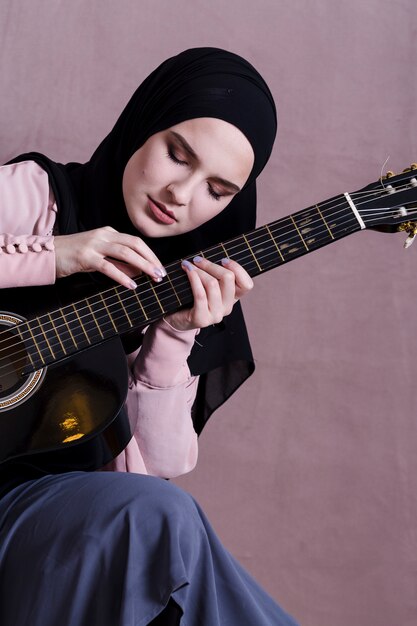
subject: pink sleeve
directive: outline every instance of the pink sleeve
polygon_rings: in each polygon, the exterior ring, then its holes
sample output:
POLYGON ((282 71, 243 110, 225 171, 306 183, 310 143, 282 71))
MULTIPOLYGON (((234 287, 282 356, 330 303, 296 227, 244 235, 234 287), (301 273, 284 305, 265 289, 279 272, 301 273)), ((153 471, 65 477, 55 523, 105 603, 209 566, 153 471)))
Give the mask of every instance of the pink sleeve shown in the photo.
POLYGON ((187 359, 194 342, 196 331, 178 331, 171 327, 164 319, 147 328, 142 347, 133 362, 132 375, 127 401, 127 409, 130 415, 137 415, 137 421, 134 435, 127 447, 113 462, 106 466, 105 470, 135 472, 170 478, 186 473, 195 467, 198 453, 197 436, 194 430, 191 415, 191 408, 197 390, 198 378, 191 376, 187 363, 187 359))
POLYGON ((53 231, 57 208, 50 187, 47 173, 32 160, 0 167, 0 288, 51 284, 55 282, 55 260, 53 231))

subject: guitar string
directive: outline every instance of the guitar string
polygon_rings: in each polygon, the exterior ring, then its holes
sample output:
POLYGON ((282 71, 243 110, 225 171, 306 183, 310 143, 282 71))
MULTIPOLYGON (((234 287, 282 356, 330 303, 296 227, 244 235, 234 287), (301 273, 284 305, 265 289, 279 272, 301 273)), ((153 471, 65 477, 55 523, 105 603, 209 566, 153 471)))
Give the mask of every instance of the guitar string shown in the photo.
MULTIPOLYGON (((108 315, 103 308, 103 312, 106 318, 108 315)), ((299 244, 299 238, 297 234, 296 238, 296 242, 294 243, 298 242, 299 244)), ((43 335, 42 331, 41 333, 38 334, 37 337, 42 337, 43 335)), ((321 233, 315 233, 316 235, 315 239, 318 241, 317 238, 317 236, 321 233)), ((111 295, 113 298, 117 296, 116 295, 115 293, 111 295)), ((287 241, 286 244, 288 246, 292 245, 287 241)), ((82 336, 85 333, 81 332, 77 337, 80 335, 82 336)), ((181 276, 183 279, 184 275, 181 271, 181 276)), ((123 318, 126 316, 122 313, 121 317, 123 318)), ((114 291, 114 287, 110 289, 112 290, 110 291, 114 291)), ((115 322, 116 320, 117 322, 117 318, 113 318, 115 322)), ((10 345, 10 339, 5 340, 9 342, 10 345)), ((159 313, 159 310, 157 306, 156 309, 159 313)), ((65 327, 64 323, 60 326, 65 327)), ((161 291, 159 295, 162 297, 161 291)), ((219 247, 216 244, 215 248, 219 247)), ((263 260, 259 258, 258 261, 259 261, 263 260)), ((175 296, 173 300, 175 303, 175 296)), ((249 259, 251 255, 248 255, 249 259)), ((113 306, 110 304, 109 302, 109 306, 113 306)), ((131 296, 134 298, 135 298, 135 296, 131 296)), ((144 322, 146 325, 145 319, 144 322)), ((171 291, 170 289, 167 291, 171 291)), ((126 302, 127 306, 130 306, 127 304, 126 302)), ((280 222, 281 220, 277 221, 280 222)), ((73 313, 73 311, 70 312, 73 313)), ((45 341, 45 339, 42 340, 45 341)), ((262 226, 261 229, 262 231, 262 226)), ((258 230, 260 229, 255 229, 258 230)), ((243 263, 243 258, 242 261, 243 263)), ((187 286, 188 288, 188 283, 187 286)), ((30 331, 25 331, 28 332, 30 331)), ((182 291, 181 293, 183 293, 182 291)), ((72 306, 71 304, 70 306, 72 306)), ((6 330, 5 332, 7 332, 6 330)), ((269 244, 269 241, 268 242, 269 244)), ((252 243, 253 245, 253 242, 252 243)), ((49 320, 48 321, 49 323, 49 320)), ((70 343, 71 345, 71 342, 70 343)))
MULTIPOLYGON (((158 306, 154 306, 154 310, 149 312, 152 319, 156 312, 156 317, 162 317, 160 310, 158 306)), ((268 257, 272 256, 276 257, 276 253, 273 251, 268 254, 262 257, 262 262, 268 257)), ((111 318, 116 322, 121 318, 125 318, 125 316, 122 312, 118 317, 111 318)), ((84 336, 84 334, 81 330, 81 332, 73 334, 74 338, 79 338, 80 336, 84 336)), ((179 291, 180 294, 185 293, 187 290, 190 291, 188 285, 186 285, 187 289, 179 291)), ((172 303, 176 303, 176 297, 172 297, 172 303)), ((139 327, 147 324, 143 319, 143 323, 138 325, 139 327)), ((0 366, 0 370, 6 367, 9 367, 9 363, 8 365, 0 366)), ((11 357, 16 355, 20 352, 16 352, 8 356, 11 357)), ((253 259, 252 263, 255 269, 256 267, 256 263, 253 259)), ((263 267, 264 271, 266 271, 271 268, 263 267)), ((70 346, 68 347, 73 348, 73 344, 69 341, 70 346)), ((13 363, 18 363, 18 360, 12 361, 8 360, 13 363)), ((117 333, 112 332, 111 336, 117 335, 117 333)), ((64 337, 61 337, 61 341, 65 342, 64 337)), ((39 368, 36 369, 41 369, 46 365, 44 364, 39 368)), ((325 237, 325 240, 328 241, 328 237, 325 237)), ((276 263, 274 261, 271 267, 276 263)), ((293 260, 294 256, 292 258, 288 260, 293 260)), ((111 337, 103 337, 106 339, 111 337)), ((318 239, 318 243, 321 241, 318 239)), ((285 265, 285 262, 281 263, 285 265)), ((182 279, 184 276, 182 273, 182 279)), ((56 344, 54 347, 57 348, 56 344)), ((103 311, 104 314, 104 308, 103 311)), ((105 316, 108 317, 108 315, 105 316)), ((42 340, 45 341, 45 339, 42 340)))
MULTIPOLYGON (((274 232, 275 236, 281 236, 284 231, 288 232, 288 226, 290 231, 295 237, 294 243, 298 242, 298 233, 294 233, 294 230, 292 222, 288 222, 288 224, 279 229, 274 232)), ((312 220, 310 223, 310 228, 314 227, 318 223, 322 222, 321 218, 312 218, 312 220)), ((288 215, 280 220, 276 222, 277 227, 283 220, 291 219, 288 215)), ((103 297, 107 293, 114 290, 114 287, 112 287, 102 293, 103 297)), ((142 291, 140 295, 145 295, 146 291, 151 292, 152 286, 145 291, 142 291)), ((311 210, 315 211, 315 207, 309 207, 302 212, 305 212, 311 210)), ((330 216, 333 220, 336 215, 341 212, 335 212, 330 216)), ((238 247, 242 245, 241 236, 237 236, 239 240, 238 247)), ((288 246, 291 241, 291 239, 287 239, 285 242, 288 246)), ((254 245, 257 238, 254 238, 251 243, 254 245)), ((234 247, 228 249, 233 254, 234 247)), ((342 205, 339 204, 334 206, 334 209, 342 205)), ((254 230, 262 230, 263 227, 260 227, 254 230)), ((222 244, 217 244, 213 247, 216 248, 222 244)), ((115 294, 111 293, 109 297, 114 297, 115 294)), ((265 236, 261 233, 259 233, 259 237, 265 236)), ((343 226, 345 222, 343 222, 338 226, 343 226)), ((213 248, 209 248, 206 252, 209 252, 213 248)), ((235 240, 231 239, 228 245, 235 240)), ((45 317, 45 315, 39 316, 39 320, 41 317, 45 317)), ((271 229, 275 227, 272 225, 268 225, 272 228, 271 229)), ((66 305, 66 308, 73 305, 70 305, 66 305)), ((375 194, 375 189, 371 193, 375 194)), ((251 236, 251 232, 246 235, 251 236)), ((82 312, 82 308, 77 310, 82 312)), ((387 209, 378 209, 380 210, 385 210, 387 209)), ((75 306, 78 303, 74 303, 75 306)), ((325 205, 323 203, 322 207, 325 205)), ((65 326, 64 324, 60 326, 65 326)), ((252 233, 254 232, 256 231, 252 231, 252 233)), ((381 190, 376 190, 379 191, 381 190)), ((88 307, 83 307, 86 308, 88 307)))
MULTIPOLYGON (((4 368, 8 368, 10 363, 18 363, 18 357, 22 358, 24 354, 22 343, 20 342, 19 337, 15 337, 17 341, 13 344, 19 348, 16 351, 11 353, 10 348, 13 343, 10 337, 2 342, 9 341, 9 351, 7 346, 0 349, 0 361, 4 358, 8 360, 8 365, 0 365, 0 371, 4 368), (5 352, 6 356, 2 358, 1 353, 5 352), (12 357, 17 357, 16 360, 12 361, 12 357)), ((186 274, 181 270, 177 269, 170 273, 171 284, 172 282, 174 284, 175 292, 179 297, 185 293, 190 293, 190 287, 188 281, 186 282, 186 274), (183 289, 178 289, 177 285, 179 281, 185 288, 183 289)), ((96 313, 95 318, 99 323, 105 321, 106 325, 112 330, 112 318, 116 325, 121 320, 126 320, 126 315, 121 311, 119 306, 117 315, 113 315, 110 320, 108 313, 103 305, 96 313)), ((160 317, 162 317, 163 313, 156 302, 152 307, 147 309, 151 320, 156 313, 160 313, 160 317)), ((177 297, 173 294, 172 289, 167 289, 164 293, 170 293, 170 302, 164 301, 165 307, 168 307, 177 302, 177 297)), ((70 338, 66 340, 61 334, 61 341, 63 341, 64 347, 69 349, 69 351, 74 350, 74 344, 70 338)), ((271 252, 259 258, 261 263, 270 256, 276 259, 277 251, 272 250, 271 252)), ((81 337, 85 339, 85 334, 80 328, 79 332, 72 333, 75 340, 79 339, 81 337)), ((33 337, 41 339, 42 343, 46 343, 44 335, 40 332, 33 337)), ((147 326, 147 322, 144 318, 141 323, 134 325, 138 327, 147 326)), ((88 321, 88 325, 97 328, 93 319, 88 321)), ((113 332, 108 336, 103 339, 109 338, 116 335, 118 333, 113 332)), ((250 253, 246 254, 246 259, 253 259, 250 253)), ((141 311, 136 300, 136 312, 141 311)), ((26 330, 27 335, 26 339, 32 339, 26 330)), ((253 260, 253 265, 256 269, 256 262, 253 260)), ((65 329, 65 323, 60 326, 65 329)), ((328 236, 322 239, 328 240, 328 236)), ((58 348, 55 343, 54 348, 58 348)), ((117 297, 115 293, 113 297, 117 297)), ((73 315, 76 311, 72 311, 73 315)), ((36 354, 36 358, 39 359, 39 358, 36 354)), ((66 334, 69 335, 68 330, 66 334)), ((135 299, 134 296, 131 297, 135 299)))
MULTIPOLYGON (((170 286, 166 281, 164 285, 168 288, 163 291, 161 291, 158 285, 154 285, 154 286, 142 291, 138 295, 142 296, 141 302, 146 306, 146 300, 149 299, 153 301, 154 299, 153 289, 158 289, 158 293, 159 297, 163 298, 166 293, 173 294, 170 286), (146 298, 146 293, 150 293, 150 298, 146 298)), ((240 258, 239 261, 244 262, 247 258, 252 259, 252 254, 248 250, 246 245, 242 242, 239 236, 239 245, 231 248, 229 246, 229 253, 233 253, 234 249, 241 249, 245 250, 246 256, 240 258)), ((252 239, 251 244, 254 245, 256 240, 266 243, 266 242, 270 243, 270 238, 269 233, 267 236, 264 232, 259 234, 255 239, 252 239)), ((91 311, 88 310, 88 305, 78 309, 76 313, 81 313, 81 319, 91 315, 91 311), (87 312, 86 316, 82 314, 84 308, 87 312)), ((133 293, 130 297, 124 298, 123 303, 129 306, 132 302, 137 305, 137 298, 133 293), (129 304, 129 300, 131 301, 129 304)), ((74 305, 70 304, 63 307, 63 311, 68 315, 69 314, 73 315, 76 314, 74 309, 70 308, 74 305)), ((110 297, 114 299, 117 298, 117 294, 115 291, 115 287, 112 287, 101 294, 103 295, 108 294, 111 292, 110 297)), ((290 232, 295 235, 294 243, 300 243, 299 236, 295 231, 292 224, 288 224, 287 229, 290 225, 290 232)), ((38 324, 42 324, 41 319, 46 318, 43 323, 47 322, 48 324, 52 324, 45 314, 38 317, 38 324)), ((109 316, 108 315, 105 310, 105 304, 100 304, 100 306, 105 318, 109 316)), ((43 337, 43 332, 39 332, 31 337, 35 339, 43 337)), ((27 335, 26 339, 30 339, 30 329, 26 330, 22 330, 22 334, 26 333, 27 335)), ((171 272, 169 272, 171 283, 176 280, 176 276, 171 272)), ((56 330, 65 329, 66 325, 67 324, 63 323, 55 327, 58 329, 56 330)), ((291 238, 287 239, 285 243, 286 247, 290 246, 292 242, 291 238)), ((185 275, 181 269, 180 274, 181 279, 183 280, 185 275)), ((350 221, 354 223, 355 219, 351 213, 350 217, 350 221)), ((215 252, 218 252, 218 245, 214 246, 215 252)), ((9 338, 2 340, 10 343, 10 337, 9 338)), ((206 251, 206 256, 209 256, 210 249, 206 251)), ((89 298, 97 297, 97 295, 95 294, 89 298)), ((320 233, 316 233, 316 237, 320 235, 320 233)), ((113 305, 111 303, 107 302, 111 307, 113 305)), ((325 227, 322 231, 326 233, 325 227)), ((262 257, 257 260, 262 261, 262 257)), ((97 313, 101 312, 98 309, 97 313)), ((99 316, 98 320, 102 319, 99 316)), ((2 332, 7 333, 7 330, 2 332)), ((257 242, 256 245, 260 245, 257 242)), ((82 299, 80 302, 84 302, 82 299)), ((175 268, 173 271, 176 272, 175 268)), ((320 221, 320 222, 322 226, 322 222, 320 221)), ((129 293, 127 289, 126 292, 129 293)), ((107 295, 107 300, 109 296, 107 295)), ((9 332, 10 335, 10 329, 9 332)))
MULTIPOLYGON (((386 195, 386 191, 384 195, 384 190, 381 190, 383 191, 376 189, 378 190, 371 190, 367 193, 377 196, 379 196, 386 195)), ((307 212, 315 209, 315 207, 309 207, 307 208, 300 212, 300 213, 304 212, 305 213, 307 212)), ((295 239, 294 243, 300 243, 300 239, 298 233, 295 235, 295 239)), ((316 235, 315 239, 318 243, 319 239, 316 238, 321 234, 316 232, 317 233, 313 233, 316 235)), ((285 242, 287 246, 291 246, 290 240, 288 240, 285 242)), ((290 232, 294 232, 294 228, 293 228, 291 223, 289 223, 288 226, 292 227, 290 232)), ((330 204, 330 201, 326 201, 328 202, 321 204, 322 208, 323 208, 325 204, 330 204)), ((40 333, 36 336, 41 337, 42 337, 44 333, 40 333)), ((281 224, 281 220, 277 220, 277 225, 281 224)), ((115 293, 111 295, 112 298, 116 297, 116 293, 115 293)), ((103 308, 103 313, 105 313, 106 318, 108 315, 103 308)), ((335 217, 336 213, 332 215, 331 214, 331 219, 335 217)), ((112 289, 106 290, 109 291, 114 291, 114 287, 110 288, 112 289)), ((355 194, 359 195, 362 193, 360 192, 354 192, 355 194)), ((336 204, 333 208, 336 208, 341 205, 336 204)), ((181 277, 183 280, 184 276, 184 275, 181 271, 181 277)), ((381 209, 376 208, 372 210, 385 210, 380 208, 381 209)), ((216 244, 217 245, 212 247, 217 248, 218 248, 219 244, 216 244)), ((258 258, 258 261, 262 261, 263 257, 262 258, 258 258)), ((122 313, 121 317, 123 318, 126 316, 122 313)), ((316 223, 322 220, 316 219, 316 223)), ((254 241, 251 241, 251 245, 254 245, 254 241)), ((314 222, 314 221, 309 223, 310 225, 315 223, 314 222)), ((137 299, 135 298, 137 297, 132 295, 132 298, 137 299)), ((60 326, 65 327, 65 323, 60 326)), ((10 338, 5 340, 10 342, 10 338)), ((252 257, 249 253, 248 258, 252 257)), ((284 230, 286 227, 282 228, 280 230, 284 230)), ((175 296, 172 301, 175 302, 175 296)), ((156 307, 156 310, 159 311, 158 307, 156 307)), ((258 230, 262 230, 261 226, 260 229, 255 229, 258 230)), ((238 236, 239 240, 242 236, 238 236)), ((81 335, 85 334, 81 332, 80 335, 81 335)), ((240 247, 242 244, 242 242, 240 242, 240 247)), ((158 294, 162 297, 161 293, 158 294)), ((288 215, 287 219, 290 219, 288 215)), ((247 236, 250 236, 249 232, 247 236)), ((264 237, 266 235, 260 235, 264 237)), ((170 276, 170 277, 172 281, 172 276, 170 276)), ((187 287, 189 288, 189 286, 187 283, 187 287)), ((109 302, 109 306, 113 306, 110 304, 109 302)), ((287 218, 282 218, 285 220, 287 218)), ((207 253, 209 251, 206 251, 206 255, 207 253)), ((270 242, 267 239, 268 243, 270 242)), ((230 249, 230 251, 232 250, 234 249, 230 249)), ((243 258, 241 261, 243 262, 243 258)), ((167 291, 171 291, 170 289, 167 291)), ((129 305, 125 302, 125 304, 129 305)), ((6 332, 8 331, 4 331, 2 332, 6 332)), ((344 223, 341 224, 344 225, 344 223)), ((233 242, 233 240, 230 241, 233 242)), ((117 321, 117 319, 114 320, 117 321)), ((43 341, 45 341, 44 338, 43 341)), ((352 193, 351 196, 353 195, 352 193)), ((348 220, 351 221, 353 220, 348 220)), ((68 305, 71 306, 73 305, 68 305)), ((67 308, 69 307, 64 307, 67 308)), ((79 336, 78 334, 77 337, 79 336)))
MULTIPOLYGON (((263 261, 268 257, 272 255, 276 256, 276 252, 275 255, 273 251, 272 252, 262 257, 262 261, 263 261)), ((156 307, 155 305, 154 310, 151 314, 151 317, 155 311, 156 311, 159 316, 159 310, 157 306, 156 307)), ((82 331, 81 333, 75 335, 75 337, 78 337, 83 335, 82 331)), ((255 268, 256 264, 255 261, 252 261, 252 262, 255 268)), ((172 302, 175 302, 175 298, 172 298, 172 302)), ((268 267, 265 267, 264 270, 267 271, 268 267)), ((1 369, 6 366, 0 366, 0 370, 1 369)), ((185 292, 187 290, 183 290, 181 293, 185 292)), ((123 313, 120 317, 124 317, 123 313)), ((326 240, 328 240, 328 237, 326 237, 326 240)), ((113 318, 116 320, 117 322, 117 318, 113 318)), ((112 333, 112 336, 114 336, 114 333, 112 333)), ((72 345, 71 342, 70 345, 72 345)), ((291 260, 293 259, 288 259, 291 260)), ((183 274, 182 277, 184 276, 183 274)))
MULTIPOLYGON (((310 221, 311 226, 310 227, 314 226, 317 222, 321 224, 321 218, 313 218, 311 222, 310 221)), ((290 228, 290 232, 293 232, 293 225, 290 221, 287 226, 283 226, 280 230, 283 231, 288 228, 288 225, 290 228)), ((377 193, 383 194, 385 190, 376 189, 378 190, 372 190, 368 192, 374 195, 377 193)), ((307 211, 311 210, 315 211, 316 207, 312 206, 307 208, 300 212, 307 212, 307 211)), ((283 220, 277 220, 277 225, 284 220, 289 219, 287 220, 292 219, 288 216, 285 217, 281 219, 283 220)), ((102 292, 102 295, 105 295, 108 291, 112 291, 115 287, 112 287, 106 291, 102 292)), ((330 217, 334 219, 334 217, 340 212, 333 212, 332 216, 330 217)), ((326 201, 321 205, 323 209, 325 205, 329 203, 329 201, 326 201)), ((343 205, 339 204, 337 204, 332 208, 337 208, 343 205)), ((295 236, 295 239, 298 240, 298 232, 295 236)), ((278 236, 279 230, 274 233, 278 236)), ((262 230, 262 227, 258 227, 260 228, 254 230, 262 230)), ((234 240, 233 239, 229 241, 231 244, 234 240)), ((217 246, 222 244, 216 244, 215 248, 217 248, 217 246)), ((233 252, 233 248, 230 248, 230 251, 233 252)), ((239 238, 237 239, 241 239, 241 235, 237 237, 239 238)), ((342 221, 341 226, 345 225, 342 221)), ((149 288, 148 291, 151 291, 152 288, 149 288)), ((111 294, 111 297, 114 297, 114 294, 111 294)), ((289 239, 284 243, 288 243, 289 239)), ((242 245, 240 241, 238 245, 242 245)), ((39 317, 45 317, 45 315, 41 316, 39 317)), ((360 192, 353 192, 356 193, 362 193, 360 192)), ((249 237, 251 233, 248 233, 249 237)), ((251 242, 253 243, 256 239, 251 242)), ((68 306, 73 306, 71 305, 65 305, 68 306)), ((76 304, 78 303, 74 303, 74 305, 76 304)), ((273 227, 272 225, 269 226, 273 227)), ((140 295, 143 295, 143 291, 142 294, 140 295)), ((82 310, 81 308, 80 311, 82 310)))
MULTIPOLYGON (((294 244, 299 243, 299 237, 298 232, 295 236, 294 244)), ((291 239, 289 239, 285 241, 286 248, 292 244, 291 239)), ((42 332, 37 335, 35 335, 35 338, 40 336, 41 338, 43 334, 42 332)), ((289 224, 290 228, 291 226, 291 231, 289 231, 294 233, 294 229, 292 228, 292 224, 289 224)), ((45 314, 44 316, 40 316, 38 319, 38 323, 41 324, 40 319, 40 317, 46 317, 45 314)), ((115 298, 116 297, 116 293, 112 293, 111 296, 111 297, 115 298)), ((317 235, 318 236, 321 234, 316 232, 317 233, 313 233, 316 235, 315 239, 317 239, 317 235)), ((114 291, 115 288, 113 286, 109 291, 114 291)), ((159 295, 162 297, 164 294, 160 292, 159 295)), ((61 324, 61 327, 65 327, 65 324, 61 324)), ((254 245, 254 240, 253 241, 252 239, 251 244, 254 245)), ((126 299, 125 302, 126 303, 128 307, 129 306, 126 299)), ((132 296, 132 298, 136 299, 136 296, 132 296)), ((71 311, 68 311, 72 314, 73 313, 72 309, 71 311)), ((83 310, 81 309, 77 312, 81 312, 83 310)), ((259 235, 262 237, 266 236, 263 234, 264 235, 259 235)), ((112 306, 110 302, 108 306, 112 306)), ((218 245, 216 245, 215 248, 218 248, 218 245)), ((49 320, 45 320, 49 323, 50 323, 49 320)), ((240 245, 242 245, 242 242, 240 242, 240 245)), ((244 259, 241 259, 242 263, 244 259)), ((259 262, 262 259, 258 259, 259 262)), ((334 215, 331 216, 334 218, 334 215)), ((262 230, 262 227, 259 228, 262 230)), ((339 206, 341 205, 337 205, 335 206, 339 206)), ((277 221, 280 222, 281 220, 277 221)), ((314 225, 314 222, 310 222, 313 223, 314 225)), ((183 276, 182 272, 181 275, 183 276)), ((68 305, 70 306, 72 306, 73 305, 68 305)), ((344 225, 344 223, 341 224, 344 225)), ((256 229, 256 230, 260 230, 258 229, 256 229)), ((258 239, 260 238, 258 237, 257 237, 258 239)), ((150 290, 151 289, 147 290, 150 291, 150 290)), ((167 290, 170 291, 170 289, 167 290)), ((145 302, 144 299, 143 302, 145 302)), ((68 308, 68 306, 67 307, 64 308, 68 308)), ((59 327, 60 326, 56 327, 59 328, 59 327)), ((249 257, 250 259, 250 254, 249 257)), ((102 292, 105 293, 107 292, 102 292)), ((83 307, 86 308, 88 307, 83 307)), ((28 332, 30 331, 25 331, 28 332)))

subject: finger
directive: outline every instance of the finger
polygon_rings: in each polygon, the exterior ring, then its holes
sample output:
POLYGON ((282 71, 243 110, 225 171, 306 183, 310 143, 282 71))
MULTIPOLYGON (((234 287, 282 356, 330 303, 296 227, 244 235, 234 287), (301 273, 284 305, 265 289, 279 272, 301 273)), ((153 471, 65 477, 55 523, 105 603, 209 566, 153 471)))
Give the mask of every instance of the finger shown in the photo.
POLYGON ((133 279, 138 278, 141 274, 142 276, 142 272, 138 270, 138 268, 116 260, 107 258, 107 259, 121 271, 127 275, 129 277, 133 279))
POLYGON ((125 287, 129 289, 135 289, 137 286, 136 282, 129 276, 124 272, 119 269, 115 264, 108 260, 104 258, 100 258, 94 269, 102 273, 107 276, 111 279, 125 287))
MULTIPOLYGON (((200 320, 200 316, 204 319, 205 325, 218 323, 227 315, 231 312, 234 302, 234 275, 220 267, 215 268, 211 267, 212 274, 193 265, 190 266, 194 268, 193 277, 198 275, 205 293, 205 299, 201 298, 197 303, 196 312, 200 320), (213 274, 217 274, 218 278, 213 274), (227 287, 224 283, 228 283, 227 287)), ((209 266, 214 265, 208 262, 209 266)))
POLYGON ((237 299, 238 299, 253 288, 254 284, 253 280, 245 269, 238 263, 231 259, 225 258, 221 260, 222 265, 232 272, 234 273, 235 279, 236 290, 235 294, 237 299))
POLYGON ((102 246, 100 252, 111 261, 120 261, 136 269, 136 274, 138 269, 147 274, 156 281, 159 282, 166 274, 166 270, 161 266, 157 266, 155 262, 150 262, 134 250, 127 246, 117 243, 113 243, 102 246))
MULTIPOLYGON (((222 265, 216 264, 198 256, 193 258, 193 261, 200 271, 203 271, 217 280, 220 288, 223 304, 224 316, 231 312, 233 305, 236 300, 236 292, 237 286, 235 273, 222 265)), ((216 303, 210 304, 210 308, 216 303)))
POLYGON ((207 295, 206 290, 202 283, 200 275, 196 267, 188 261, 183 261, 182 266, 187 274, 192 292, 193 298, 193 307, 189 310, 190 321, 193 320, 196 326, 201 328, 210 324, 208 308, 207 295))
POLYGON ((162 268, 162 264, 151 248, 139 237, 132 235, 117 232, 112 235, 112 240, 121 245, 129 248, 138 254, 150 263, 157 267, 162 268))

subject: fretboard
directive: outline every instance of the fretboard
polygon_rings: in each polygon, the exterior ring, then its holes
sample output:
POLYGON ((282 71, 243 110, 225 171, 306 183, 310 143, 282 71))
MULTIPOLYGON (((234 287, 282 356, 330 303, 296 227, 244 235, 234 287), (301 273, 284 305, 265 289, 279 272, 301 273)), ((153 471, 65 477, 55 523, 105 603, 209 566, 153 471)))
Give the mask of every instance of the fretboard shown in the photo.
MULTIPOLYGON (((168 274, 161 283, 156 283, 144 275, 137 280, 138 288, 132 291, 120 286, 114 286, 95 295, 29 320, 16 327, 17 333, 24 341, 30 361, 24 373, 38 369, 119 334, 145 326, 166 314, 192 303, 192 295, 187 276, 181 267, 181 259, 166 266, 168 274)), ((252 277, 263 273, 328 244, 360 229, 360 225, 344 195, 339 195, 321 204, 315 205, 207 249, 194 252, 216 263, 226 256, 241 264, 252 277)))

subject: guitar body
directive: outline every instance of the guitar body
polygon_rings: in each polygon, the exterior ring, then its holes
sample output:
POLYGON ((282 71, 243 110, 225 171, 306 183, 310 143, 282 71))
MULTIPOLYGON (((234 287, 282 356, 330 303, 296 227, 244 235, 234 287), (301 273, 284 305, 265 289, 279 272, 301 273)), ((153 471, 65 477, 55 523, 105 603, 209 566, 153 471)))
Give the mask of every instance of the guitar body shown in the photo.
MULTIPOLYGON (((127 363, 121 340, 118 335, 22 377, 21 372, 28 359, 23 341, 16 345, 16 326, 26 319, 19 313, 29 306, 18 306, 19 314, 0 311, 0 331, 2 339, 2 357, 0 371, 0 463, 22 461, 53 473, 78 470, 94 470, 102 467, 122 451, 130 439, 133 431, 124 408, 128 379, 127 363)), ((24 303, 30 302, 29 308, 33 311, 32 293, 36 293, 36 302, 42 301, 42 310, 61 300, 54 287, 3 291, 5 296, 12 295, 16 305, 16 296, 24 295, 24 303)))

